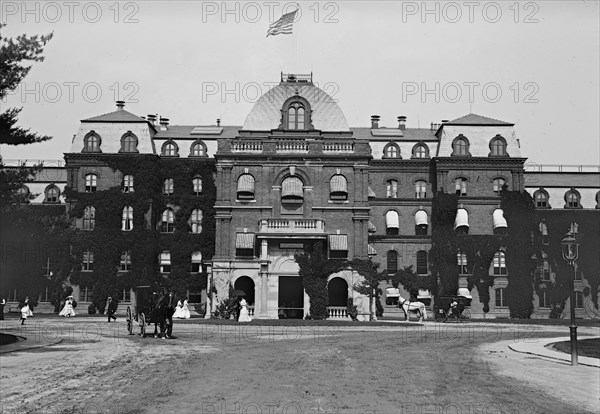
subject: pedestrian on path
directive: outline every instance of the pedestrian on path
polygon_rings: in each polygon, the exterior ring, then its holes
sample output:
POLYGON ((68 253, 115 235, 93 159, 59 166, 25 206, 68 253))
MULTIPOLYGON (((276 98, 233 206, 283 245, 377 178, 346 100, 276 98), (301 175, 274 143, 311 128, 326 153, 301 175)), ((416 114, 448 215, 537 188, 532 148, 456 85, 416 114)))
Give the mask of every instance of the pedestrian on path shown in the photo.
POLYGON ((0 320, 4 320, 4 307, 6 303, 6 301, 3 297, 0 301, 0 320))
POLYGON ((117 307, 117 300, 113 300, 110 296, 107 299, 107 305, 106 303, 108 320, 109 324, 111 322, 111 318, 115 320, 115 322, 117 318, 114 315, 116 311, 117 307))
POLYGON ((29 298, 27 295, 24 300, 19 306, 21 314, 21 325, 24 325, 26 319, 30 316, 29 298))

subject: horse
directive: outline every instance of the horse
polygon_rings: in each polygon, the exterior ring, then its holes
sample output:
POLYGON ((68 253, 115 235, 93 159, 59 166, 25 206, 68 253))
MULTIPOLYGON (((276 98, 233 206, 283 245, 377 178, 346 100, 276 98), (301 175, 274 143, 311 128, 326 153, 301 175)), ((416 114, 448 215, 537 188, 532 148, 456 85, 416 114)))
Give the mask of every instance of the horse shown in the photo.
POLYGON ((175 298, 172 292, 169 292, 168 294, 161 296, 156 307, 154 316, 155 326, 155 338, 157 333, 156 326, 157 328, 157 323, 160 327, 160 336, 165 339, 169 338, 172 334, 172 328, 173 324, 172 317, 175 311, 175 298))
POLYGON ((398 301, 398 306, 404 311, 405 315, 405 320, 407 321, 409 317, 409 313, 417 314, 419 317, 419 321, 422 321, 427 318, 426 306, 422 302, 406 300, 399 296, 398 301))

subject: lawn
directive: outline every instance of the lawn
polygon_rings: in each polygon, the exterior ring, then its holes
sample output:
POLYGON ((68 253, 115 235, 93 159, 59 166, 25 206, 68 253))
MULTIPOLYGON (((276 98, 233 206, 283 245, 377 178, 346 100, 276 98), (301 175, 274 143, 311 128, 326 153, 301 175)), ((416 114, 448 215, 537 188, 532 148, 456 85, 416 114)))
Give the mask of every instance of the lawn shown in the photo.
MULTIPOLYGON (((580 339, 577 341, 578 351, 578 355, 581 356, 596 358, 600 358, 600 338, 596 338, 594 339, 580 339)), ((561 352, 569 354, 571 353, 570 346, 570 341, 565 341, 552 344, 553 348, 561 352)))

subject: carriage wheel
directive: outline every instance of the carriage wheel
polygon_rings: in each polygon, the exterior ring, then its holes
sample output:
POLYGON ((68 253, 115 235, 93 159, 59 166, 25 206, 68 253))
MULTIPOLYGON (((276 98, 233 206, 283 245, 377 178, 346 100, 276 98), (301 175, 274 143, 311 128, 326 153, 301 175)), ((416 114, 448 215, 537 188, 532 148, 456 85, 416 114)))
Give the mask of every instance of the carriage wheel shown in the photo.
POLYGON ((434 313, 434 320, 437 322, 444 322, 446 317, 445 312, 442 310, 444 309, 436 309, 434 313))
POLYGON ((145 336, 146 332, 146 321, 145 316, 142 312, 139 316, 139 322, 140 334, 143 338, 145 336))
POLYGON ((471 318, 471 314, 469 310, 470 309, 464 309, 462 313, 462 318, 466 320, 470 319, 471 318))
POLYGON ((132 313, 130 308, 128 305, 126 313, 127 328, 129 335, 132 335, 133 333, 133 324, 132 313))

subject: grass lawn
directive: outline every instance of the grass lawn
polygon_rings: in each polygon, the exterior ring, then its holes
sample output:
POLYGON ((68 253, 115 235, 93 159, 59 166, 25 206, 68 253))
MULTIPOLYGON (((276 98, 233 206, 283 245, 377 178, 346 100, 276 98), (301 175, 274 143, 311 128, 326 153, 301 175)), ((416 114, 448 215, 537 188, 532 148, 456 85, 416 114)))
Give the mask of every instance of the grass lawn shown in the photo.
MULTIPOLYGON (((595 339, 587 339, 581 340, 580 338, 577 342, 578 350, 578 355, 581 356, 596 358, 600 358, 600 337, 595 339)), ((552 344, 554 349, 565 353, 570 354, 570 341, 565 341, 552 344)))

